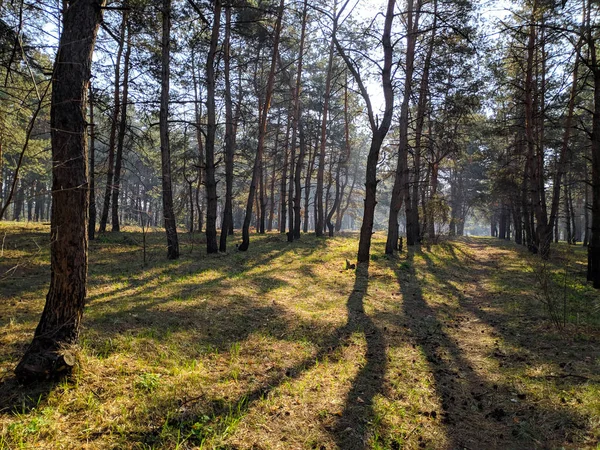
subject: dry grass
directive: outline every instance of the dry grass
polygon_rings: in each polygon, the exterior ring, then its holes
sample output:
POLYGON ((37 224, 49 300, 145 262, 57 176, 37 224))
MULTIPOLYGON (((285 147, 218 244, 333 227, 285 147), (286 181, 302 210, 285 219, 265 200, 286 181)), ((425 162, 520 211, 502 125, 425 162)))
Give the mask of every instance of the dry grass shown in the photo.
MULTIPOLYGON (((281 235, 254 236, 249 252, 206 256, 200 239, 182 235, 182 259, 166 262, 163 234, 157 230, 149 235, 149 265, 142 267, 141 234, 135 230, 101 237, 90 246, 89 298, 81 338, 81 366, 72 379, 53 386, 18 387, 10 374, 28 342, 39 318, 49 275, 47 227, 0 224, 0 237, 5 236, 0 269, 0 365, 0 448, 181 448, 262 449, 536 448, 595 448, 600 437, 600 338, 594 311, 585 309, 580 299, 597 299, 597 294, 579 282, 569 284, 570 325, 560 332, 552 327, 535 295, 535 261, 518 247, 489 239, 468 239, 445 243, 392 260, 383 257, 383 236, 375 236, 371 266, 343 271, 345 259, 353 260, 358 242, 354 235, 319 240, 307 236, 290 246, 281 235)), ((567 262, 575 273, 585 256, 579 250, 552 262, 557 275, 567 262)))

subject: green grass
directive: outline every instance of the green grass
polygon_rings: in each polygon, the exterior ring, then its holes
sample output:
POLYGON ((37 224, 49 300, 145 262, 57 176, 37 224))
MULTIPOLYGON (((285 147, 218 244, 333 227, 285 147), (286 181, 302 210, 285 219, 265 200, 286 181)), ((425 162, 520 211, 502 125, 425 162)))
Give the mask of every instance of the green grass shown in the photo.
POLYGON ((600 438, 600 312, 598 294, 584 282, 585 252, 561 244, 546 266, 514 244, 484 238, 449 241, 391 259, 383 256, 384 236, 374 235, 372 264, 346 270, 345 259, 354 262, 358 236, 351 234, 323 240, 308 236, 290 245, 281 234, 253 235, 249 252, 235 252, 236 235, 227 255, 206 255, 200 235, 181 235, 182 258, 167 262, 163 231, 155 230, 148 235, 148 265, 143 266, 140 230, 130 229, 118 235, 104 234, 90 244, 89 290, 80 343, 80 365, 71 379, 52 386, 18 387, 11 372, 31 338, 42 308, 49 278, 48 227, 0 222, 4 245, 0 265, 0 448, 180 448, 229 449, 362 448, 385 449, 408 448, 595 448, 600 438), (561 327, 554 326, 545 303, 550 297, 560 304, 561 327), (540 274, 548 280, 548 295, 540 297, 540 274))

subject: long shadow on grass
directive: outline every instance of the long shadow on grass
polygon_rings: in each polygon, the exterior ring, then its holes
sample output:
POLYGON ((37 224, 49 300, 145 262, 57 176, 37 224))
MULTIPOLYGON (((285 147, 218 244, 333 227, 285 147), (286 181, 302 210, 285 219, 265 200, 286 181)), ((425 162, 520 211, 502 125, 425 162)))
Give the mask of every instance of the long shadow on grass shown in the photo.
MULTIPOLYGON (((363 301, 367 290, 368 280, 368 264, 357 268, 354 287, 347 301, 348 320, 346 324, 327 334, 313 336, 313 343, 318 350, 316 354, 306 358, 293 366, 280 369, 271 374, 255 388, 236 399, 217 399, 202 395, 190 401, 184 401, 182 406, 175 408, 177 413, 168 415, 161 427, 133 437, 146 445, 160 446, 163 442, 160 431, 170 427, 175 428, 192 443, 229 431, 230 424, 239 422, 247 413, 251 407, 285 383, 297 380, 324 359, 334 362, 338 360, 341 354, 340 350, 346 344, 353 333, 363 333, 367 344, 366 361, 359 370, 347 395, 343 411, 333 426, 326 429, 341 450, 359 450, 366 449, 369 435, 369 424, 373 416, 373 402, 376 395, 381 392, 386 369, 386 346, 383 334, 364 310, 363 301), (204 434, 198 429, 208 429, 208 433, 204 434)), ((173 410, 174 404, 156 406, 158 411, 173 410)), ((293 326, 304 329, 311 329, 311 323, 297 323, 293 326)))
MULTIPOLYGON (((233 283, 235 277, 254 268, 267 265, 272 259, 281 257, 301 246, 310 254, 327 244, 324 240, 310 241, 311 247, 302 244, 294 246, 270 235, 268 245, 261 245, 261 241, 256 242, 252 250, 242 255, 232 254, 203 260, 196 264, 189 256, 182 261, 173 262, 161 261, 148 268, 141 268, 137 264, 129 271, 130 275, 147 270, 153 274, 106 295, 112 302, 126 296, 128 292, 143 285, 152 277, 169 275, 169 282, 182 284, 167 296, 153 296, 156 285, 135 290, 133 297, 121 310, 116 304, 96 314, 94 302, 85 310, 83 322, 82 338, 91 333, 97 335, 87 343, 103 358, 122 349, 115 346, 114 336, 129 333, 159 345, 170 333, 189 332, 193 339, 180 338, 181 349, 185 347, 192 358, 200 353, 216 349, 220 351, 229 349, 232 343, 246 338, 256 332, 293 335, 298 327, 311 328, 313 324, 295 320, 285 320, 285 310, 275 305, 261 305, 244 295, 224 300, 217 298, 199 308, 197 304, 187 305, 184 297, 190 293, 200 293, 219 289, 220 284, 228 280, 233 283), (224 275, 201 284, 189 282, 181 283, 182 279, 207 269, 211 266, 221 268, 224 275), (181 308, 160 310, 161 304, 180 298, 181 308)), ((41 403, 55 385, 50 383, 37 386, 19 386, 13 376, 8 375, 0 381, 0 412, 22 412, 41 403)), ((269 271, 255 277, 258 296, 281 286, 282 281, 268 275, 269 271)), ((2 358, 18 360, 31 338, 28 334, 23 339, 13 343, 1 353, 2 358)), ((108 277, 113 278, 123 273, 123 268, 118 258, 108 269, 108 277)), ((27 320, 33 320, 38 314, 28 313, 27 320)))
MULTIPOLYGON (((446 277, 465 261, 457 257, 456 252, 467 259, 468 276, 480 280, 492 277, 509 290, 512 284, 524 283, 517 278, 523 275, 522 270, 502 267, 494 260, 483 260, 450 243, 446 249, 453 258, 450 263, 437 264, 426 254, 422 254, 428 270, 435 278, 435 284, 450 295, 457 298, 460 309, 493 329, 492 335, 498 337, 496 348, 490 349, 487 357, 497 359, 500 370, 505 371, 509 374, 520 373, 522 377, 536 383, 554 384, 555 396, 560 396, 560 392, 577 391, 582 382, 597 386, 600 373, 594 362, 599 355, 596 338, 593 333, 584 339, 571 340, 565 335, 561 336, 538 311, 531 311, 533 305, 529 305, 526 313, 507 310, 506 298, 491 295, 480 285, 478 293, 464 296, 446 277), (553 373, 549 376, 529 376, 532 366, 552 367, 553 373), (507 345, 510 350, 503 350, 499 344, 507 345)), ((528 411, 521 411, 520 423, 527 426, 529 435, 535 436, 547 445, 560 446, 564 444, 569 445, 594 433, 588 420, 569 407, 570 400, 579 401, 564 393, 559 407, 556 398, 553 405, 549 398, 544 398, 528 411), (541 403, 548 405, 544 408, 541 403)), ((471 247, 483 249, 480 245, 469 242, 471 247)), ((504 402, 512 400, 505 397, 504 402)))
MULTIPOLYGON (((494 382, 480 374, 474 367, 476 363, 468 359, 461 347, 445 330, 445 324, 440 318, 440 311, 432 306, 424 299, 422 289, 414 267, 414 250, 410 249, 408 257, 408 270, 400 270, 394 266, 403 296, 403 307, 408 327, 415 342, 422 350, 435 380, 435 388, 441 401, 442 413, 439 419, 446 426, 450 448, 467 448, 508 449, 545 447, 550 441, 542 442, 549 437, 542 435, 531 426, 530 419, 535 418, 539 421, 551 416, 564 427, 575 426, 583 421, 569 410, 549 411, 524 393, 514 392, 515 387, 501 382, 494 382)), ((551 430, 560 435, 559 439, 568 440, 569 430, 551 430)), ((440 277, 437 282, 445 282, 440 277)))
POLYGON ((364 334, 367 345, 365 364, 359 370, 347 395, 343 412, 336 425, 334 438, 340 449, 357 450, 367 448, 367 442, 369 435, 369 423, 374 415, 373 407, 374 397, 382 391, 386 368, 386 343, 382 332, 365 312, 363 301, 368 287, 368 264, 358 265, 354 289, 347 301, 348 320, 346 326, 345 334, 349 335, 354 332, 360 332, 364 334))
MULTIPOLYGON (((478 297, 481 301, 475 302, 447 280, 448 276, 464 267, 467 259, 468 273, 464 275, 472 280, 480 280, 493 278, 500 287, 503 294, 521 286, 532 292, 537 288, 533 274, 529 274, 523 279, 523 269, 519 267, 511 269, 491 259, 487 261, 470 254, 454 243, 446 243, 443 248, 451 255, 452 259, 442 264, 437 264, 425 253, 420 254, 427 265, 428 270, 435 278, 440 287, 457 299, 461 309, 467 311, 494 329, 495 333, 505 342, 519 349, 515 358, 506 358, 502 364, 522 368, 536 360, 553 365, 558 372, 562 368, 568 368, 570 373, 589 372, 596 376, 600 375, 593 361, 600 353, 598 349, 597 333, 591 333, 584 339, 571 341, 552 327, 548 318, 540 312, 540 305, 519 292, 519 311, 512 307, 504 295, 500 296, 493 292, 487 292, 485 287, 479 286, 478 297), (586 354, 590 359, 583 358, 586 354)), ((470 246, 484 251, 484 245, 467 240, 470 246)), ((516 251, 503 242, 501 248, 516 251)), ((572 295, 577 295, 573 290, 572 295)))

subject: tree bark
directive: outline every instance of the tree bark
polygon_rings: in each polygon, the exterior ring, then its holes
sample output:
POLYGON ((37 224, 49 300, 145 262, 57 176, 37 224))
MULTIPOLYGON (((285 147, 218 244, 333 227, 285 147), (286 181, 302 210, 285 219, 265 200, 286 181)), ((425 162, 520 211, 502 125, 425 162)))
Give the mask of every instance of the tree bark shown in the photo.
POLYGON ((282 19, 284 8, 284 0, 280 0, 273 41, 273 53, 268 78, 265 97, 260 120, 257 150, 253 167, 252 180, 250 185, 245 217, 242 230, 242 242, 238 249, 245 252, 248 249, 250 241, 249 236, 249 229, 252 216, 252 212, 257 182, 259 181, 260 171, 264 147, 264 143, 267 130, 267 118, 270 107, 273 91, 275 73, 281 30, 282 19))
POLYGON ((126 48, 124 60, 123 79, 123 90, 121 100, 121 107, 119 129, 117 141, 117 149, 115 159, 114 179, 112 195, 112 232, 120 232, 119 213, 119 200, 122 164, 124 144, 127 126, 128 87, 129 83, 129 64, 131 52, 131 27, 128 18, 128 14, 125 10, 123 20, 126 21, 126 31, 127 35, 126 48))
POLYGON ((384 55, 384 63, 382 69, 382 82, 385 101, 385 110, 381 122, 378 127, 373 111, 370 98, 358 71, 345 53, 339 42, 335 39, 336 46, 358 85, 366 104, 372 133, 372 137, 367 162, 365 185, 365 196, 363 218, 360 234, 359 247, 357 257, 358 263, 364 263, 369 261, 376 200, 377 176, 377 165, 381 146, 390 127, 393 113, 393 88, 391 76, 393 49, 391 41, 391 31, 394 15, 395 0, 388 0, 382 39, 384 55))
POLYGON ((89 152, 90 154, 89 177, 89 211, 88 234, 88 240, 95 240, 96 211, 95 190, 95 134, 94 111, 94 101, 92 84, 90 82, 89 87, 90 132, 89 135, 90 148, 89 152))
POLYGON ((63 14, 63 30, 60 38, 53 80, 51 112, 51 135, 53 167, 53 206, 51 224, 51 281, 41 319, 36 329, 33 340, 15 370, 17 378, 22 382, 55 378, 69 373, 75 362, 66 347, 77 342, 86 294, 88 240, 87 235, 89 198, 88 183, 88 165, 86 123, 86 95, 89 83, 93 50, 98 27, 102 17, 102 2, 97 0, 79 0, 68 5, 63 14))
POLYGON ((204 151, 202 129, 202 106, 201 91, 198 80, 194 48, 192 48, 191 51, 192 73, 192 78, 194 90, 194 103, 195 119, 196 137, 198 148, 198 175, 196 191, 196 207, 198 214, 198 220, 197 229, 200 234, 203 228, 203 209, 201 203, 201 187, 203 183, 204 161, 204 151))
POLYGON ((416 230, 414 222, 413 206, 411 198, 408 162, 408 137, 409 115, 409 104, 412 93, 412 81, 414 69, 414 63, 420 8, 414 12, 414 0, 408 0, 406 64, 403 99, 400 110, 398 156, 398 160, 394 184, 392 191, 388 221, 388 232, 385 250, 385 254, 393 254, 398 247, 399 232, 398 225, 398 214, 404 201, 406 216, 406 229, 407 245, 415 245, 419 237, 415 235, 416 230))
POLYGON ((171 0, 163 0, 162 23, 162 58, 161 81, 161 101, 159 121, 160 123, 160 134, 161 152, 163 215, 167 241, 167 258, 173 260, 179 258, 179 249, 175 213, 174 215, 171 173, 171 164, 168 123, 169 105, 170 71, 170 41, 171 19, 171 0))
POLYGON ((314 150, 310 144, 309 147, 309 159, 306 172, 304 190, 304 213, 303 232, 306 233, 308 232, 309 224, 309 209, 310 199, 311 183, 312 177, 314 170, 314 165, 318 148, 318 141, 317 139, 314 150))
POLYGON ((233 175, 234 163, 235 137, 231 91, 230 70, 231 48, 231 6, 227 4, 225 12, 225 33, 223 47, 224 68, 225 90, 225 117, 226 121, 225 128, 225 174, 226 182, 225 201, 219 246, 220 252, 226 252, 227 240, 229 229, 233 227, 233 208, 232 204, 233 192, 233 175))
POLYGON ((125 42, 126 24, 126 14, 124 13, 121 24, 115 67, 115 73, 113 99, 113 114, 111 120, 111 124, 108 149, 107 176, 103 205, 100 223, 99 232, 104 233, 107 225, 112 191, 113 187, 115 148, 120 107, 120 70, 121 60, 125 42))
MULTIPOLYGON (((426 56, 423 65, 423 71, 420 82, 419 89, 419 95, 417 108, 415 132, 414 162, 411 203, 410 209, 412 226, 412 234, 418 241, 421 236, 418 207, 419 200, 418 196, 420 183, 421 155, 421 145, 427 105, 429 86, 429 76, 437 29, 437 10, 438 1, 434 0, 434 4, 432 30, 426 56)), ((463 204, 458 203, 459 207, 463 204)))
MULTIPOLYGON (((287 188, 288 168, 290 164, 290 157, 288 149, 289 143, 289 137, 292 125, 289 115, 288 115, 286 128, 285 143, 284 150, 281 152, 283 156, 282 176, 280 182, 280 194, 279 217, 279 233, 285 233, 287 219, 289 208, 289 195, 287 188)), ((279 130, 279 119, 277 130, 279 130)), ((293 155, 291 155, 292 159, 293 155)))
MULTIPOLYGON (((590 48, 591 66, 593 76, 594 90, 594 108, 592 124, 591 147, 591 185, 592 197, 591 220, 591 235, 588 247, 588 266, 587 279, 593 283, 594 288, 600 289, 600 66, 598 62, 596 53, 597 49, 596 42, 590 27, 588 25, 588 44, 590 48)), ((588 21, 590 16, 591 0, 588 0, 588 21)))
POLYGON ((300 43, 293 101, 292 148, 292 165, 295 164, 293 173, 290 173, 290 178, 288 194, 289 216, 289 226, 288 241, 290 242, 300 238, 301 208, 301 173, 305 155, 305 142, 300 118, 301 112, 300 103, 300 97, 302 85, 302 74, 306 31, 308 0, 304 0, 303 7, 300 43), (297 163, 294 160, 298 134, 300 142, 297 163))
MULTIPOLYGON (((337 15, 333 23, 332 36, 329 47, 329 55, 327 68, 322 117, 320 141, 316 188, 315 197, 316 206, 315 231, 317 237, 323 236, 324 230, 324 218, 323 195, 324 182, 325 162, 325 154, 327 139, 327 127, 329 116, 329 107, 331 91, 331 84, 333 73, 334 45, 334 41, 337 28, 337 15)), ((334 11, 336 11, 337 4, 337 0, 335 0, 334 11)))
POLYGON ((267 201, 266 198, 266 187, 265 189, 266 169, 264 163, 261 163, 260 167, 259 184, 259 192, 258 201, 260 205, 259 210, 256 212, 259 216, 259 224, 258 228, 259 234, 265 234, 266 210, 267 201))
POLYGON ((298 124, 299 128, 299 150, 298 159, 295 166, 294 183, 295 183, 294 190, 293 206, 294 210, 293 239, 300 239, 301 233, 301 199, 302 191, 301 182, 302 170, 306 153, 306 140, 302 122, 300 120, 298 124))
POLYGON ((221 4, 221 0, 215 0, 214 5, 214 14, 210 44, 206 65, 207 109, 207 133, 205 147, 205 155, 206 159, 205 168, 205 183, 207 203, 206 228, 207 253, 217 253, 219 249, 217 242, 216 220, 217 218, 217 184, 215 176, 215 144, 217 124, 216 121, 216 112, 215 97, 216 87, 215 64, 220 28, 221 4))

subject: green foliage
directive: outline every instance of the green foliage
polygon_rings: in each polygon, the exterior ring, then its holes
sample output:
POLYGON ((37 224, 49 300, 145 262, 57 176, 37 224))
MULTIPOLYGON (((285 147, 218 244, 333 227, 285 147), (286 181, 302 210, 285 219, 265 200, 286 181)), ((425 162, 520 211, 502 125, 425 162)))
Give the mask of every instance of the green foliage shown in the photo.
POLYGON ((137 380, 135 384, 136 388, 150 393, 154 391, 158 387, 160 383, 160 374, 150 373, 144 373, 139 375, 137 380))

